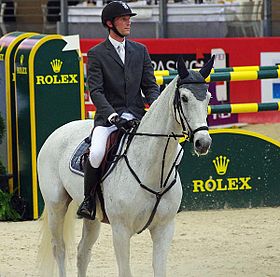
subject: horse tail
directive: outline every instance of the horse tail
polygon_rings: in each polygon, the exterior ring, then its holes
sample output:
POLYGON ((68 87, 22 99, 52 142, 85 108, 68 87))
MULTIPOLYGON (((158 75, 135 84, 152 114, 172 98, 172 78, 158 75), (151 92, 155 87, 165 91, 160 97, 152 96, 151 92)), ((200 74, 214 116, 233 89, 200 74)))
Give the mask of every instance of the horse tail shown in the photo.
MULTIPOLYGON (((37 264, 39 264, 39 273, 41 277, 58 276, 58 269, 53 253, 51 239, 52 241, 52 236, 48 224, 48 213, 45 207, 40 219, 41 226, 40 233, 40 238, 41 244, 40 242, 37 259, 37 264)), ((74 204, 70 204, 64 219, 63 234, 63 238, 65 246, 66 260, 65 265, 69 265, 71 273, 73 270, 73 265, 69 262, 73 259, 74 253, 74 247, 75 243, 73 243, 75 239, 74 233, 75 229, 74 226, 75 212, 77 208, 74 204)))
POLYGON ((57 274, 55 271, 55 262, 52 251, 51 238, 51 233, 48 227, 48 214, 46 208, 45 208, 39 220, 41 225, 40 228, 40 243, 38 253, 37 262, 39 265, 39 273, 42 277, 47 276, 48 273, 49 275, 50 276, 56 276, 57 274))

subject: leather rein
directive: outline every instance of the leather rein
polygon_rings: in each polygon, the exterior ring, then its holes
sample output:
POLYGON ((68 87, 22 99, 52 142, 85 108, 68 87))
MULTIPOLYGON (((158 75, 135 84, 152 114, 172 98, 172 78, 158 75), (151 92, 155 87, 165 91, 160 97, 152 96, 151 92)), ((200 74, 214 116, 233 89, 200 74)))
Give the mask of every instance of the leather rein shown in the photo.
MULTIPOLYGON (((194 137, 194 133, 204 130, 208 130, 208 126, 202 126, 194 130, 192 130, 184 114, 179 89, 186 84, 192 84, 191 82, 180 85, 179 84, 180 79, 178 79, 173 104, 174 112, 176 121, 181 125, 183 130, 182 134, 173 134, 175 133, 167 134, 138 133, 137 132, 137 127, 133 128, 132 131, 125 131, 126 135, 128 135, 128 139, 124 150, 122 154, 117 156, 113 168, 109 171, 111 172, 115 166, 117 162, 123 157, 130 171, 140 186, 147 191, 152 194, 156 195, 156 202, 149 218, 147 222, 141 230, 137 232, 139 234, 147 228, 151 223, 156 213, 158 206, 163 195, 169 191, 176 183, 178 174, 178 170, 176 164, 183 150, 183 145, 176 157, 169 171, 165 180, 163 180, 165 163, 166 154, 170 139, 186 138, 183 144, 187 141, 192 142, 194 137), (167 137, 167 141, 165 147, 163 155, 161 167, 161 171, 160 186, 161 190, 159 191, 154 190, 144 185, 133 168, 131 166, 127 154, 129 147, 134 136, 142 136, 163 137, 167 137), (175 175, 173 180, 168 184, 169 179, 174 169, 175 167, 175 175)), ((109 175, 107 173, 104 179, 109 175)), ((195 84, 199 84, 197 81, 195 84)))

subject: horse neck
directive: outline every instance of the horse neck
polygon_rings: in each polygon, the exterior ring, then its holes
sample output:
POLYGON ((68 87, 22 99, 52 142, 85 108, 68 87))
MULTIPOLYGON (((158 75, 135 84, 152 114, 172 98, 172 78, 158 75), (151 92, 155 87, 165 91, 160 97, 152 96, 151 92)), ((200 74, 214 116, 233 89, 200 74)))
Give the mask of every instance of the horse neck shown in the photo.
MULTIPOLYGON (((151 187, 158 188, 161 177, 163 156, 165 156, 165 162, 163 179, 165 179, 175 160, 178 143, 178 141, 173 138, 169 139, 166 137, 135 136, 128 152, 132 167, 134 168, 142 182, 151 187), (164 155, 165 149, 167 142, 168 146, 165 154, 164 155)), ((137 132, 139 133, 164 134, 181 133, 180 125, 175 121, 173 113, 173 102, 176 80, 173 80, 166 89, 162 92, 160 96, 152 105, 149 110, 143 118, 137 132)))
POLYGON ((174 119, 173 101, 175 93, 176 80, 173 80, 164 90, 160 95, 158 99, 154 102, 148 111, 143 118, 140 125, 138 129, 139 132, 146 133, 170 134, 173 132, 180 132, 180 126, 174 119))

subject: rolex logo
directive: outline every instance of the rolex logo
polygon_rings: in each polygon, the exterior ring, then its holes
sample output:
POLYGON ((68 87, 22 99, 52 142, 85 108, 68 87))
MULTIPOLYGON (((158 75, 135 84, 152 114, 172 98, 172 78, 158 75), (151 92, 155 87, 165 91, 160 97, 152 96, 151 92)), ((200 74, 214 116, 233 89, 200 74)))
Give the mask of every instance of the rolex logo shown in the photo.
POLYGON ((54 72, 54 73, 58 73, 62 70, 61 69, 63 63, 62 61, 58 59, 55 59, 50 62, 52 68, 54 72))
POLYGON ((224 156, 220 155, 222 156, 217 156, 213 161, 213 163, 215 167, 217 174, 222 175, 226 174, 227 168, 230 161, 226 156, 224 156))

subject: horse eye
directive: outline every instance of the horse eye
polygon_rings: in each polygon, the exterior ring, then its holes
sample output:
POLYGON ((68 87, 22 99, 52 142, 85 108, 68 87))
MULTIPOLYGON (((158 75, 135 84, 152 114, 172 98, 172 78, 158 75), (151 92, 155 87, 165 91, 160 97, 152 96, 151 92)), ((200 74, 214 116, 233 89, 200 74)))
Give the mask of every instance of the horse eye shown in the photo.
POLYGON ((188 102, 188 98, 184 95, 182 95, 182 101, 186 103, 188 102))

